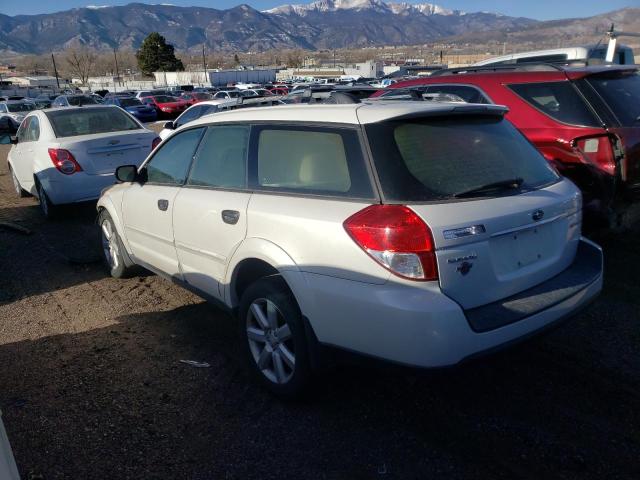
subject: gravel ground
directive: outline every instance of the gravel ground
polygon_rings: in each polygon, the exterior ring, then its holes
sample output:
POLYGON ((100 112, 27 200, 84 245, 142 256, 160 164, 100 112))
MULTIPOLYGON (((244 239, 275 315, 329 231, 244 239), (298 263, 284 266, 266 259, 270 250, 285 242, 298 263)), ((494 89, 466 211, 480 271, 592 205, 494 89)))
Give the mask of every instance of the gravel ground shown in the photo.
POLYGON ((369 479, 494 478, 517 479, 640 479, 640 298, 638 234, 605 240, 606 260, 605 292, 590 309, 553 331, 511 349, 458 368, 429 372, 365 365, 342 366, 325 374, 311 400, 303 403, 283 404, 252 384, 242 366, 231 319, 197 297, 151 274, 121 281, 108 277, 101 263, 93 205, 68 209, 62 220, 47 222, 40 217, 34 198, 16 199, 4 161, 9 147, 0 146, 0 222, 14 222, 32 231, 28 235, 0 227, 0 406, 22 478, 26 479, 240 479, 259 478, 369 479), (211 368, 194 368, 179 362, 183 359, 209 362, 211 368))

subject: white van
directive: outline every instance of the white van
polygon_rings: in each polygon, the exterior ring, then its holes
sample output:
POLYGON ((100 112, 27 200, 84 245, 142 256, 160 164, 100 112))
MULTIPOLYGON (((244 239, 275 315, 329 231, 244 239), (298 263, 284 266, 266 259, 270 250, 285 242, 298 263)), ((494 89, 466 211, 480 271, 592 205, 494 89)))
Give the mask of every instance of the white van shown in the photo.
MULTIPOLYGON (((474 64, 476 66, 528 63, 540 62, 549 63, 564 63, 569 61, 594 60, 605 61, 607 50, 607 43, 603 44, 578 47, 572 47, 544 50, 517 53, 490 58, 474 64)), ((618 45, 615 51, 613 63, 624 65, 635 63, 633 50, 629 46, 618 45)))

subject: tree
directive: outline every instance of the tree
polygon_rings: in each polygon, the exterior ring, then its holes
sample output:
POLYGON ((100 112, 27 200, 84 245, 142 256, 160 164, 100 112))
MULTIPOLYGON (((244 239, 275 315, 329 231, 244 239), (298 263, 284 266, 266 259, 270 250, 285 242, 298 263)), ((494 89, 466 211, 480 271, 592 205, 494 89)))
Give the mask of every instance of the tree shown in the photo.
POLYGON ((181 60, 176 58, 173 46, 166 43, 166 39, 157 32, 151 32, 142 43, 140 48, 136 53, 136 57, 140 71, 146 75, 150 75, 156 71, 180 71, 184 70, 184 66, 181 60))
POLYGON ((89 76, 93 73, 94 67, 97 57, 95 53, 86 48, 77 49, 73 48, 66 53, 65 57, 67 65, 72 76, 79 78, 82 84, 86 84, 89 76))

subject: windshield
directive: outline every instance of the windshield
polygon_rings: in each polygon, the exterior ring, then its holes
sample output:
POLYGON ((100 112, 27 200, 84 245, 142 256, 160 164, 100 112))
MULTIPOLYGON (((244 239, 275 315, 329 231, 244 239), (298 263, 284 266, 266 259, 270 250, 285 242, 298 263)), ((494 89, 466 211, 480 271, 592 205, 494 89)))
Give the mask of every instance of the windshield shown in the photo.
POLYGON ((14 104, 7 104, 8 111, 13 113, 18 112, 22 112, 31 111, 35 109, 34 105, 26 103, 18 103, 14 104))
POLYGON ((66 109, 50 112, 46 112, 57 138, 84 135, 88 135, 121 131, 142 129, 130 116, 120 109, 105 107, 103 108, 73 109, 66 109))
POLYGON ((156 102, 161 103, 168 103, 177 102, 178 100, 177 98, 168 96, 155 96, 154 98, 156 102))
POLYGON ((96 104, 98 103, 94 98, 87 96, 68 96, 67 99, 69 104, 72 105, 76 106, 92 104, 96 104))
POLYGON ((368 125, 366 129, 382 189, 387 200, 398 201, 428 201, 453 198, 459 194, 479 189, 476 195, 466 196, 510 195, 543 187, 557 181, 559 177, 535 148, 507 121, 499 117, 466 117, 423 119, 412 121, 392 121, 368 125), (499 188, 513 183, 517 183, 517 188, 499 188), (492 184, 495 188, 482 188, 492 184))
POLYGON ((133 98, 121 98, 119 101, 121 106, 123 107, 138 106, 143 104, 140 100, 133 98))
POLYGON ((640 75, 637 71, 636 74, 620 76, 593 76, 587 79, 588 81, 606 102, 623 126, 636 126, 640 125, 640 75))

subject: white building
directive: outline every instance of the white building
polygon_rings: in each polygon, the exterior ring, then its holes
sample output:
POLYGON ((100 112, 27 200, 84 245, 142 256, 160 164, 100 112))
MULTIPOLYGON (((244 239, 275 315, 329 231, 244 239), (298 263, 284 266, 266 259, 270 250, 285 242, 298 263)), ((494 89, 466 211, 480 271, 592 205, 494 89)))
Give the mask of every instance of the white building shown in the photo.
POLYGON ((383 75, 383 63, 379 61, 370 60, 368 61, 347 66, 343 69, 344 71, 344 75, 353 77, 376 78, 383 75))
POLYGON ((242 83, 264 83, 276 81, 276 73, 274 69, 232 70, 210 70, 205 71, 155 72, 154 73, 156 86, 189 85, 220 86, 225 86, 229 84, 242 83))
MULTIPOLYGON (((7 78, 13 83, 11 84, 22 87, 46 87, 50 88, 57 87, 57 82, 55 77, 51 76, 26 76, 22 77, 11 77, 7 78)), ((65 82, 61 78, 60 82, 61 86, 65 82)))

